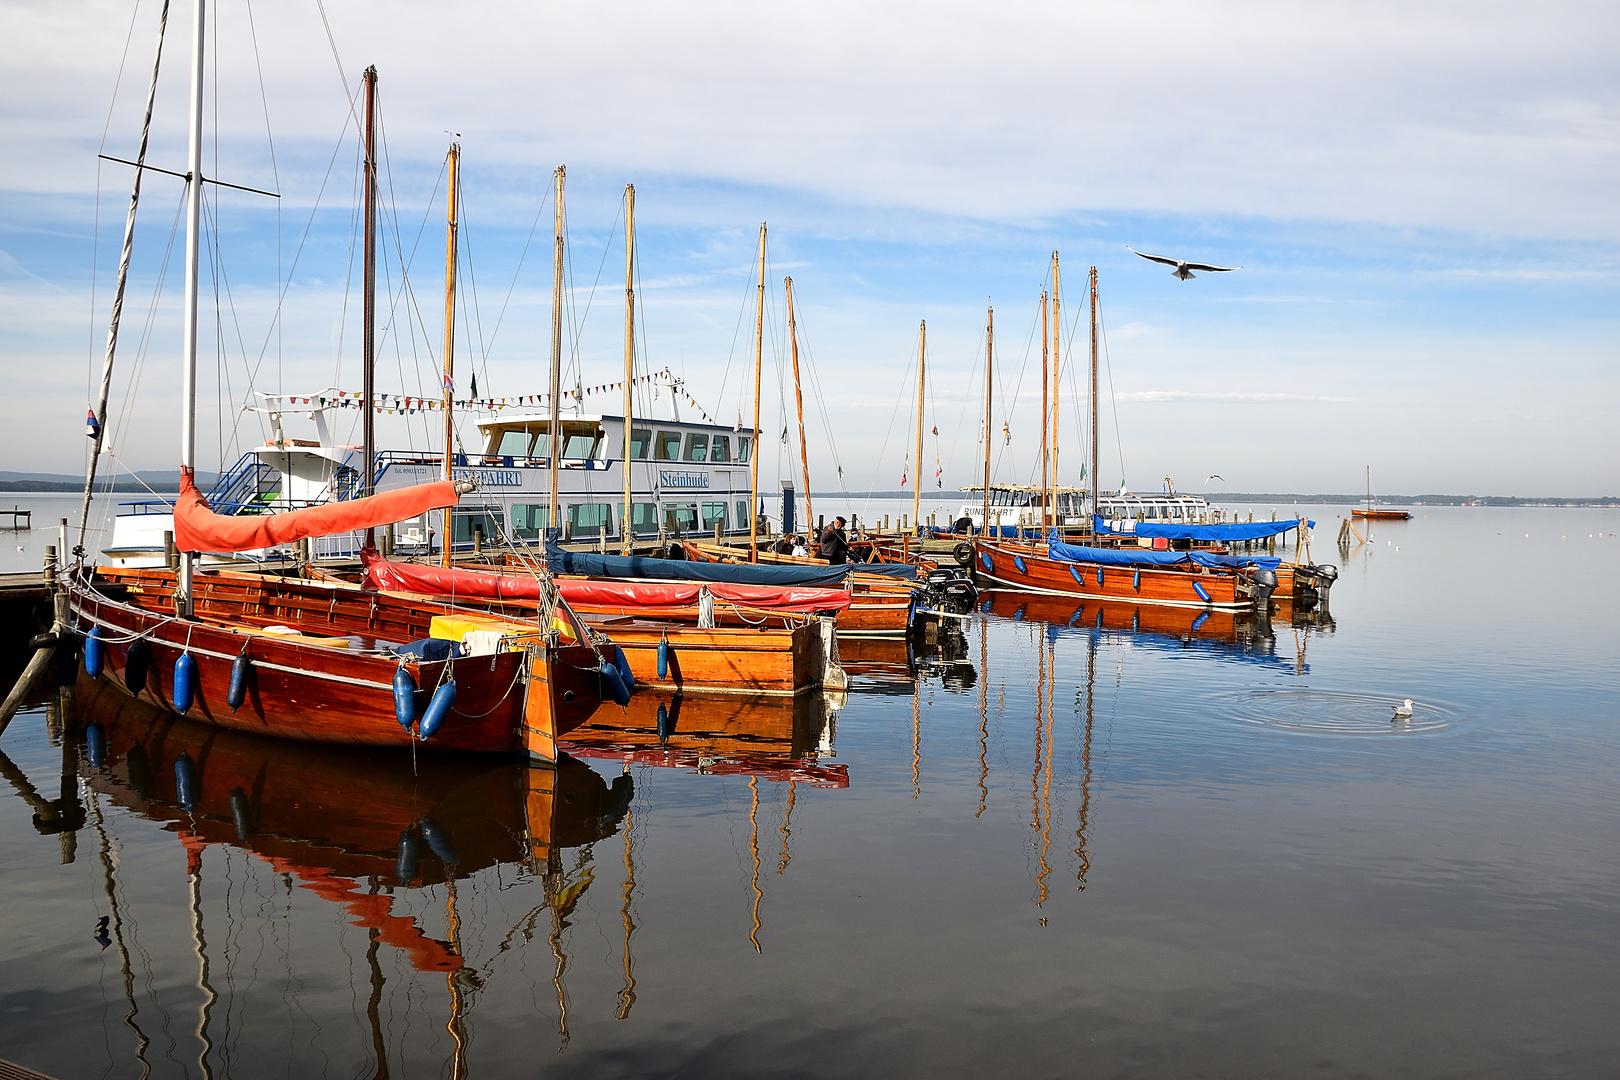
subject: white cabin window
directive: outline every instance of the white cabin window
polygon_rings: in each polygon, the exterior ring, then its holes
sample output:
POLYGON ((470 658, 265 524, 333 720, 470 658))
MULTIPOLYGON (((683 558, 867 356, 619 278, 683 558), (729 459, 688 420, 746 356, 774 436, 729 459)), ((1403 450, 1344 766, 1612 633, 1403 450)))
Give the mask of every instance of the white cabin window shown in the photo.
POLYGON ((686 437, 684 460, 692 462, 702 462, 707 459, 708 445, 708 434, 688 433, 686 437))
POLYGON ((517 538, 527 540, 538 539, 549 526, 549 513, 550 509, 548 504, 512 504, 511 511, 512 531, 517 538))
POLYGON ((728 462, 730 458, 730 436, 716 434, 711 439, 710 461, 715 462, 728 462))
POLYGON ((649 447, 651 443, 652 435, 650 429, 632 429, 630 444, 630 458, 638 460, 644 460, 648 457, 649 447))
POLYGON ((636 533, 656 533, 659 526, 659 515, 657 503, 648 502, 632 503, 632 531, 636 533))
POLYGON ((611 505, 596 503, 569 504, 567 508, 567 519, 575 532, 597 533, 605 524, 609 532, 613 532, 613 518, 611 505))
POLYGON ((706 502, 702 504, 702 523, 705 531, 712 531, 717 522, 723 530, 727 528, 727 505, 723 502, 706 502))
POLYGON ((507 430, 502 433, 494 453, 501 456, 524 457, 528 456, 533 439, 532 434, 525 430, 507 430))
POLYGON ((745 436, 738 436, 738 452, 736 460, 740 463, 745 463, 749 461, 752 444, 752 438, 745 436))
POLYGON ((696 531, 698 518, 696 503, 686 503, 672 504, 666 503, 663 508, 667 528, 671 531, 691 532, 696 531))
POLYGON ((657 460, 678 461, 681 442, 681 437, 679 432, 658 431, 655 446, 655 455, 657 460))

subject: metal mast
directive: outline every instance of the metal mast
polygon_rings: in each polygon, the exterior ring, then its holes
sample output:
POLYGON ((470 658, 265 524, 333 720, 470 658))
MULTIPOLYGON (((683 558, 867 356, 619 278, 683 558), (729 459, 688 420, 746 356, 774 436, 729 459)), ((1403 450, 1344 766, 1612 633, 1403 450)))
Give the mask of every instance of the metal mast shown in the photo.
MULTIPOLYGON (((453 142, 448 152, 448 189, 447 212, 444 345, 444 452, 443 467, 445 480, 453 480, 454 430, 453 426, 455 291, 457 268, 458 234, 457 211, 460 146, 453 142)), ((444 528, 442 564, 447 567, 452 564, 452 512, 447 508, 444 512, 444 528)))
MULTIPOLYGON (((205 26, 205 0, 194 0, 193 55, 190 90, 190 125, 188 154, 185 267, 183 331, 182 407, 180 463, 182 473, 195 473, 197 335, 198 331, 198 291, 200 271, 200 214, 202 194, 202 133, 205 26)), ((193 612, 191 583, 196 552, 181 551, 175 596, 177 616, 189 619, 193 612)))
MULTIPOLYGON (((375 490, 375 427, 374 380, 376 347, 375 332, 376 227, 377 166, 375 116, 377 77, 375 66, 368 66, 363 77, 365 100, 364 125, 364 223, 363 334, 362 410, 361 497, 372 496, 375 490)), ((375 529, 369 525, 365 531, 365 548, 375 546, 375 529)))

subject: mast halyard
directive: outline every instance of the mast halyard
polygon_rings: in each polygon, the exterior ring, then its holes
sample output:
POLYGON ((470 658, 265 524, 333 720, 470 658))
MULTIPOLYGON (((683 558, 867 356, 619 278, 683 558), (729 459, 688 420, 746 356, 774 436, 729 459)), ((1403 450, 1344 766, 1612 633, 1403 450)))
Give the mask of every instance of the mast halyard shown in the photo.
POLYGON ((627 556, 633 552, 631 461, 632 421, 632 390, 634 375, 634 288, 633 281, 635 228, 634 224, 635 192, 633 184, 628 184, 625 189, 626 211, 626 241, 625 311, 623 428, 624 482, 624 502, 621 521, 622 553, 627 556))
POLYGON ((547 530, 558 530, 558 484, 561 461, 560 417, 563 277, 564 269, 564 194, 565 166, 560 165, 555 168, 555 235, 550 386, 550 407, 548 433, 550 480, 550 493, 547 530))
MULTIPOLYGON (((376 245, 377 221, 376 217, 377 165, 375 119, 377 72, 374 64, 366 69, 363 76, 365 99, 364 124, 364 162, 363 331, 362 413, 361 496, 368 497, 375 493, 375 366, 376 348, 375 325, 376 245)), ((363 548, 370 549, 375 546, 375 528, 367 525, 363 548)))
POLYGON ((913 527, 920 525, 920 486, 922 469, 924 408, 924 391, 926 375, 926 320, 920 322, 916 445, 915 443, 916 456, 915 469, 912 477, 913 485, 913 527))
MULTIPOLYGON (((196 380, 198 334, 198 291, 200 271, 200 214, 202 193, 203 105, 205 26, 205 0, 193 0, 193 60, 190 89, 190 125, 188 155, 183 340, 182 401, 180 467, 183 473, 194 473, 196 461, 196 380)), ((192 580, 196 552, 181 551, 179 557, 175 597, 176 615, 188 620, 192 615, 192 580)))
POLYGON ((785 284, 790 342, 796 401, 796 409, 806 512, 806 531, 808 535, 814 521, 810 479, 803 417, 802 386, 800 375, 792 283, 791 277, 786 277, 785 284))
POLYGON ((984 478, 983 501, 983 513, 981 535, 987 535, 990 527, 990 449, 992 433, 992 407, 993 335, 993 306, 988 309, 987 318, 985 404, 984 433, 984 457, 983 466, 984 478))
MULTIPOLYGON (((460 146, 453 141, 448 152, 448 183, 445 296, 444 383, 444 448, 443 471, 445 481, 453 480, 454 430, 453 421, 454 365, 454 312, 458 241, 457 208, 460 146)), ((443 520, 444 524, 442 566, 452 566, 452 511, 446 507, 443 520)))
POLYGON ((751 500, 749 510, 750 534, 750 562, 758 562, 757 544, 759 492, 758 487, 759 460, 761 449, 759 442, 763 335, 763 311, 765 291, 766 224, 762 222, 759 235, 756 333, 754 376, 753 439, 751 449, 751 500))
MULTIPOLYGON (((104 445, 108 402, 124 297, 132 254, 134 230, 156 93, 169 8, 168 0, 164 0, 160 12, 158 40, 135 166, 135 173, 126 220, 115 292, 112 306, 97 405, 92 414, 96 422, 92 427, 92 447, 86 475, 77 541, 73 553, 82 559, 85 554, 84 543, 98 462, 104 445)), ((68 552, 61 552, 61 558, 65 562, 68 552)))

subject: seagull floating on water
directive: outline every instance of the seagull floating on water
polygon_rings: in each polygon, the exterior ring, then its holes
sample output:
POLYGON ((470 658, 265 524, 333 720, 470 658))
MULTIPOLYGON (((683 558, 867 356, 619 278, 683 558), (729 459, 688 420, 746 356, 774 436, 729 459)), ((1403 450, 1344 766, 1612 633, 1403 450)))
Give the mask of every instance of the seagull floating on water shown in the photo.
POLYGON ((1410 719, 1413 714, 1413 703, 1412 699, 1405 699, 1401 704, 1393 706, 1392 722, 1403 719, 1410 719))
POLYGON ((1158 256, 1141 252, 1127 245, 1127 249, 1145 259, 1174 267, 1173 275, 1184 281, 1196 276, 1192 271, 1215 272, 1229 272, 1242 267, 1223 267, 1158 256))

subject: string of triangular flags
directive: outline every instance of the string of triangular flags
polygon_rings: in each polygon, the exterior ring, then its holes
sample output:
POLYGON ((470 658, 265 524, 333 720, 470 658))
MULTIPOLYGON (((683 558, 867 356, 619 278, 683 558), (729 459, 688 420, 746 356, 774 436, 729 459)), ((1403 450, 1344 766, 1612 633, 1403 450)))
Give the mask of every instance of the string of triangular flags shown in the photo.
MULTIPOLYGON (((444 407, 443 399, 399 394, 373 394, 372 403, 378 414, 410 414, 439 411, 444 407)), ((534 407, 549 403, 550 394, 528 394, 493 397, 452 398, 452 408, 492 411, 523 407, 534 407)), ((305 405, 316 407, 362 408, 363 394, 359 391, 338 390, 324 395, 294 396, 282 399, 290 406, 305 405)), ((561 396, 578 401, 584 396, 624 389, 622 381, 564 390, 561 396)), ((677 384, 671 391, 678 390, 687 403, 710 423, 715 423, 695 400, 677 384)), ((673 381, 669 372, 665 370, 633 379, 636 384, 648 383, 660 378, 673 381)), ((453 382, 446 378, 446 389, 453 393, 453 382)), ((476 394, 476 380, 471 387, 476 394)))

